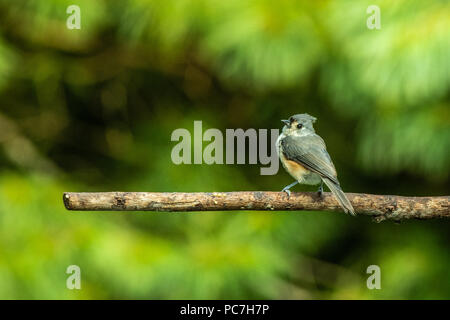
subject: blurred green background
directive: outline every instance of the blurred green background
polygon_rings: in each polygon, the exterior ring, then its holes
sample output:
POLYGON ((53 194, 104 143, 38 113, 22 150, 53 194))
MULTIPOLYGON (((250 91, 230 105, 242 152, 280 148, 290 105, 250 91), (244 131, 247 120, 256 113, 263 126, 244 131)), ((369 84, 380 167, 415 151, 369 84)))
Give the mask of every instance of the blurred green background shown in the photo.
MULTIPOLYGON (((203 120, 203 128, 282 128, 279 120, 304 111, 317 117, 316 130, 326 141, 344 190, 350 192, 408 195, 448 195, 450 154, 450 6, 448 1, 315 1, 173 0, 157 1, 135 0, 110 1, 70 0, 12 1, 0 0, 0 299, 170 298, 175 299, 265 298, 272 299, 415 299, 450 298, 449 221, 418 221, 373 223, 370 218, 323 212, 243 213, 119 213, 67 212, 62 205, 62 191, 201 191, 280 190, 293 179, 281 168, 275 176, 260 176, 260 165, 174 165, 171 161, 171 132, 177 128, 193 129, 193 120, 203 120), (80 266, 82 290, 67 290, 65 269, 72 264, 80 266), (381 267, 381 290, 366 289, 366 268, 373 263, 381 267), (67 7, 73 3, 81 7, 81 30, 66 29, 67 7), (381 8, 381 30, 368 30, 366 7, 375 4, 381 8)), ((292 191, 317 189, 297 185, 292 191)))

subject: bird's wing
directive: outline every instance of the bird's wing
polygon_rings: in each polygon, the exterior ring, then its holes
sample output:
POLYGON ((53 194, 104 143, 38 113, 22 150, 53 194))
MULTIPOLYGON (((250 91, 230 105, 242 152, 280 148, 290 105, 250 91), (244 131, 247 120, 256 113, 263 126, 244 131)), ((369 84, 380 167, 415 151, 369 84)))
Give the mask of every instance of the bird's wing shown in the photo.
POLYGON ((311 171, 329 179, 338 185, 339 185, 335 168, 327 151, 326 146, 322 138, 315 134, 304 136, 288 136, 281 141, 283 153, 286 158, 302 165, 311 171))

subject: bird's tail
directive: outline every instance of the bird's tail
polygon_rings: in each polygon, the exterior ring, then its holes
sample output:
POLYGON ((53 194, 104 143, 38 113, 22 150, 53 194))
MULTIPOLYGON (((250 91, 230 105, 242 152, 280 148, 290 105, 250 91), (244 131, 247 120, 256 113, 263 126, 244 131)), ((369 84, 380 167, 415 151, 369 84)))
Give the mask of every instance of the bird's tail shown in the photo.
POLYGON ((326 178, 323 178, 324 183, 325 183, 336 198, 346 213, 350 213, 351 215, 355 215, 354 209, 350 202, 343 191, 342 190, 339 185, 330 180, 326 178))

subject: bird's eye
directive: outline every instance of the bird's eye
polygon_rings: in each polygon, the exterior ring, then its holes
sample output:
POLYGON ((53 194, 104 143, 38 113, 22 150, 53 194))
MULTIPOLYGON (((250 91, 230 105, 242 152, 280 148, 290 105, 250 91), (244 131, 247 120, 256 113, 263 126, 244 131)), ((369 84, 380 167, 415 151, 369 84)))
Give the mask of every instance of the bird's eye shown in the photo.
POLYGON ((297 124, 297 128, 300 129, 304 126, 301 124, 297 124))

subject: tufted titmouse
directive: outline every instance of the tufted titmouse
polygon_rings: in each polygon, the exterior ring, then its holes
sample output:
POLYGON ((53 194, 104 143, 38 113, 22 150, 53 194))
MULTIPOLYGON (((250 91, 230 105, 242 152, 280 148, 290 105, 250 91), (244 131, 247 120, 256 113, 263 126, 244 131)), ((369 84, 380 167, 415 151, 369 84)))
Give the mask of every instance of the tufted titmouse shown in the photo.
POLYGON ((306 114, 298 114, 293 116, 288 120, 282 120, 285 124, 282 130, 282 134, 278 138, 276 144, 278 153, 282 164, 289 174, 297 181, 287 186, 282 190, 290 196, 290 188, 298 183, 312 185, 321 184, 318 191, 320 195, 323 191, 323 181, 325 183, 339 202, 345 212, 355 215, 354 209, 341 188, 337 176, 336 170, 330 157, 326 149, 326 145, 321 137, 315 133, 313 126, 316 118, 306 114))

